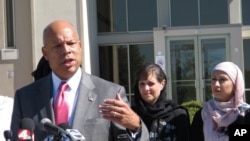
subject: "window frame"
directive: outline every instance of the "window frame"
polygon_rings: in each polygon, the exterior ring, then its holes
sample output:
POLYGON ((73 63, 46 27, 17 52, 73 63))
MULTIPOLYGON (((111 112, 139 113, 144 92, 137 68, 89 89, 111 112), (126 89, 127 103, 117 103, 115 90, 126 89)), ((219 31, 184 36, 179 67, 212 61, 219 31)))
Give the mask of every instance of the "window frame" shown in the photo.
POLYGON ((5 37, 6 45, 4 45, 8 48, 13 49, 15 48, 15 28, 14 23, 15 23, 14 19, 15 21, 14 12, 15 12, 14 9, 15 5, 14 4, 14 0, 5 0, 5 8, 6 6, 5 13, 5 35, 6 39, 5 37))

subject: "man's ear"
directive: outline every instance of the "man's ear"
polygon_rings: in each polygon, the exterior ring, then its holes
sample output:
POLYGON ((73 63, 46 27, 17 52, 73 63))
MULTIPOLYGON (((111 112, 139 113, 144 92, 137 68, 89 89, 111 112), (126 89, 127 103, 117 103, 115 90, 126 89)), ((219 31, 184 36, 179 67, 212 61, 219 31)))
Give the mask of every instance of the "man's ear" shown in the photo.
POLYGON ((82 51, 83 49, 83 45, 81 41, 78 42, 80 43, 78 43, 81 49, 82 51))
POLYGON ((47 56, 47 52, 45 47, 43 46, 41 50, 42 50, 43 55, 46 60, 48 60, 47 56))

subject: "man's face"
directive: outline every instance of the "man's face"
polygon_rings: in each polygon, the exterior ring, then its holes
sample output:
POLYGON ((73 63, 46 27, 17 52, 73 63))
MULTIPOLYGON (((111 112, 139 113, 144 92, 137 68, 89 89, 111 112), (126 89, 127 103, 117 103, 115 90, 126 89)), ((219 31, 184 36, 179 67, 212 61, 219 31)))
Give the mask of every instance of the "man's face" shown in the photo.
POLYGON ((45 34, 44 41, 44 46, 42 49, 44 57, 48 60, 51 68, 56 75, 60 78, 65 80, 66 79, 70 78, 76 72, 79 67, 81 63, 82 56, 82 52, 81 43, 75 30, 71 26, 67 26, 67 24, 61 26, 61 25, 53 27, 45 34))

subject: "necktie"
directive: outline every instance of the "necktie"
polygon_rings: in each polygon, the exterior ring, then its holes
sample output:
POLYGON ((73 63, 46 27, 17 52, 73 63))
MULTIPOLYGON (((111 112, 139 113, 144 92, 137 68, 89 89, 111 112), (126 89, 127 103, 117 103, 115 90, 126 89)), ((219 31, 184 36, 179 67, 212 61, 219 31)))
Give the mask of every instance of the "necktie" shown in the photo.
POLYGON ((55 103, 54 107, 55 111, 55 121, 57 125, 61 123, 66 123, 68 122, 69 108, 69 102, 68 104, 66 96, 65 91, 68 87, 68 84, 65 82, 61 82, 60 86, 59 84, 59 89, 55 103))

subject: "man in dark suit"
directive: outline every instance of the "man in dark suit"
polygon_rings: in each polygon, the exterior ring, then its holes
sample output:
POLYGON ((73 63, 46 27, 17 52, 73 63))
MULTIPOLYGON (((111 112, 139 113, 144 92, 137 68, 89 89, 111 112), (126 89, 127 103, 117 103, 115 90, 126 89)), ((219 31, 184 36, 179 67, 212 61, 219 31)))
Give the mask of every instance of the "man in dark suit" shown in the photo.
POLYGON ((139 140, 144 141, 148 140, 148 132, 145 126, 138 116, 130 108, 126 96, 124 87, 114 83, 109 82, 95 76, 86 73, 80 68, 82 57, 82 47, 76 30, 69 22, 58 20, 51 23, 44 29, 43 38, 44 45, 42 48, 43 56, 49 63, 52 72, 48 75, 16 91, 14 102, 14 107, 12 117, 11 129, 13 132, 13 141, 17 141, 17 133, 23 118, 30 118, 34 120, 36 126, 34 132, 36 141, 43 141, 49 134, 40 128, 40 121, 44 118, 49 118, 54 124, 56 118, 54 106, 58 91, 59 84, 63 81, 67 83, 68 87, 65 91, 67 98, 69 110, 67 124, 73 128, 71 129, 78 129, 86 139, 86 141, 126 141, 139 140))

